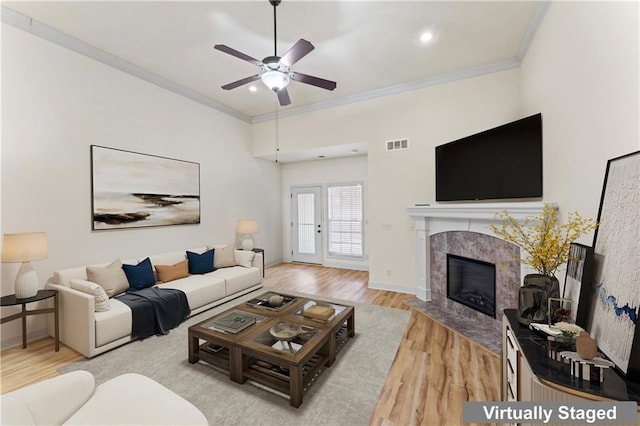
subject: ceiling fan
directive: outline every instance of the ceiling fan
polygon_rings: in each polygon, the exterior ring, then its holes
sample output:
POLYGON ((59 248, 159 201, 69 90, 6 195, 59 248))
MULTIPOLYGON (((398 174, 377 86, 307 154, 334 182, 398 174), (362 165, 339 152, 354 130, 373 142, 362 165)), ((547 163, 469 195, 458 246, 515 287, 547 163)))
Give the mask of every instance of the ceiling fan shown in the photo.
POLYGON ((291 101, 287 89, 287 85, 292 80, 330 90, 335 90, 336 82, 305 74, 291 71, 291 67, 315 48, 309 41, 302 39, 298 40, 282 57, 277 56, 277 31, 276 8, 282 0, 268 0, 273 7, 274 25, 274 56, 268 56, 261 61, 222 44, 217 44, 213 47, 218 50, 254 64, 260 67, 263 72, 222 86, 223 90, 230 90, 260 79, 268 88, 276 93, 281 106, 289 105, 291 101))

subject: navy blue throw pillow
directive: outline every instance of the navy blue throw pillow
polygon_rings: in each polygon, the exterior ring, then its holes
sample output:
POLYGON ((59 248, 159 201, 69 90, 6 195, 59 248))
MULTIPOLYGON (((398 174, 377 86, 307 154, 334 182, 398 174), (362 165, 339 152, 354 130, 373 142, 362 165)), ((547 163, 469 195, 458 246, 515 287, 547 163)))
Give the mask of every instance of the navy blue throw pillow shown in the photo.
POLYGON ((190 274, 203 274, 215 271, 216 269, 213 262, 214 256, 214 248, 201 254, 186 251, 188 262, 188 269, 190 274))
POLYGON ((156 282, 151 262, 148 257, 136 265, 123 264, 122 267, 129 283, 129 290, 138 290, 153 286, 156 282))

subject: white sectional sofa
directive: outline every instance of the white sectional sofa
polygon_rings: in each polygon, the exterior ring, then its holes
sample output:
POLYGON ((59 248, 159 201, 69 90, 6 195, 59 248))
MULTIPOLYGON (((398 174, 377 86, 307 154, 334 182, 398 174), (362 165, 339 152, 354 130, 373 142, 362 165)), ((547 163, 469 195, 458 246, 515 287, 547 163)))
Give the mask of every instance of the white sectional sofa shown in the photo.
POLYGON ((175 425, 208 425, 207 420, 200 410, 183 398, 150 378, 134 373, 123 374, 96 386, 94 377, 90 372, 80 370, 49 379, 0 396, 2 409, 0 423, 4 425, 150 425, 158 424, 175 425))
MULTIPOLYGON (((87 281, 87 266, 106 267, 109 263, 95 265, 87 265, 56 271, 47 284, 47 288, 58 290, 60 341, 87 357, 91 357, 132 341, 132 313, 130 307, 114 298, 108 300, 109 309, 104 311, 96 311, 96 306, 104 304, 95 296, 72 288, 72 282, 82 281, 89 285, 93 284, 87 281)), ((222 254, 224 249, 233 251, 233 261, 223 263, 230 266, 221 267, 212 272, 184 277, 170 281, 156 284, 158 287, 177 289, 185 293, 192 315, 196 314, 262 287, 263 267, 262 254, 238 250, 222 245, 204 247, 140 257, 136 259, 122 259, 123 264, 135 265, 149 257, 155 270, 156 265, 174 265, 187 259, 186 252, 202 253, 212 248, 219 250, 222 254)), ((49 335, 54 335, 54 324, 49 321, 49 335)), ((218 257, 215 251, 214 267, 218 257)))

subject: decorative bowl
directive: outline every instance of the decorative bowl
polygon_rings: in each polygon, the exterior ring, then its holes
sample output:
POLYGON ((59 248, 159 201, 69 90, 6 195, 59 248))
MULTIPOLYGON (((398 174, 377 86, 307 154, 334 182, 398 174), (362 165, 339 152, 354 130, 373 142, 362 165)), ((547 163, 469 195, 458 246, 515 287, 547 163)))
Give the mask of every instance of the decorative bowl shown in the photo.
POLYGON ((275 326, 271 327, 270 332, 271 335, 278 340, 283 341, 291 341, 302 332, 301 326, 295 324, 284 322, 278 322, 275 326))

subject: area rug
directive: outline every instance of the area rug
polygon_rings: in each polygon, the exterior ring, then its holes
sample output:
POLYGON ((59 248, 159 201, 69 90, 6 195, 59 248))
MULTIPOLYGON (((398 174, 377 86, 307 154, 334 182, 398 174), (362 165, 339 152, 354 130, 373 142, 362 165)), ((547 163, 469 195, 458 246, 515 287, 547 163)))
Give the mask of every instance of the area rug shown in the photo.
POLYGON ((299 425, 368 424, 409 319, 409 311, 306 295, 301 293, 296 294, 355 306, 355 320, 356 336, 348 341, 331 368, 326 368, 304 396, 302 405, 298 408, 290 407, 288 398, 263 388, 249 381, 244 384, 231 382, 227 374, 203 363, 188 364, 188 327, 213 315, 270 289, 264 288, 190 318, 168 334, 130 343, 93 358, 82 360, 60 368, 59 372, 64 373, 76 370, 87 370, 95 376, 97 384, 124 373, 134 372, 150 377, 185 398, 201 410, 212 425, 299 425))

